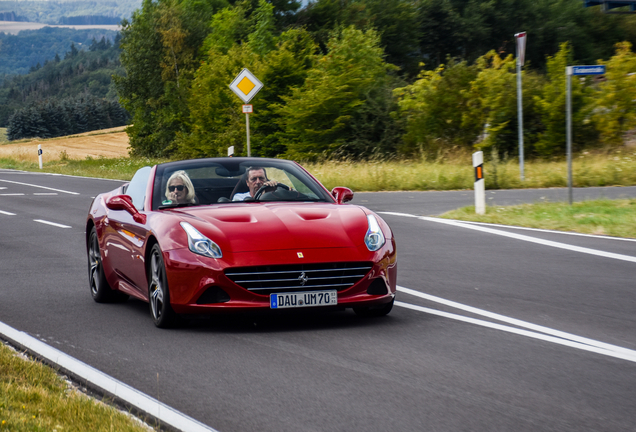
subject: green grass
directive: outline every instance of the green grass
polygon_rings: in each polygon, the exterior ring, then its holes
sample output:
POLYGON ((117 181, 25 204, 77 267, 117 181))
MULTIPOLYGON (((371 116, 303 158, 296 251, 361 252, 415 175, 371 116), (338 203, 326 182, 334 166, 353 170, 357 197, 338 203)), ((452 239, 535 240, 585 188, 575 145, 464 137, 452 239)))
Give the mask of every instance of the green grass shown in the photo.
MULTIPOLYGON (((359 161, 329 161, 302 164, 329 189, 338 186, 346 186, 355 191, 457 190, 462 189, 473 189, 474 175, 470 154, 459 154, 446 159, 430 160, 359 161)), ((573 182, 575 187, 608 186, 627 186, 636 185, 636 150, 616 150, 610 153, 601 152, 593 154, 585 152, 575 157, 573 163, 573 182)), ((504 161, 488 162, 484 164, 486 189, 505 189, 563 187, 567 186, 567 170, 565 161, 525 161, 525 181, 520 180, 518 160, 509 159, 504 161)), ((137 169, 143 166, 169 161, 166 159, 130 158, 125 157, 113 159, 101 158, 88 158, 84 160, 69 159, 62 151, 58 160, 48 160, 41 171, 61 174, 129 180, 137 169)), ((40 171, 37 163, 14 159, 0 158, 0 168, 9 168, 30 171, 40 171)))
POLYGON ((0 144, 7 143, 8 141, 6 134, 6 128, 0 128, 0 144))
POLYGON ((23 431, 49 431, 53 432, 72 431, 146 431, 150 429, 138 421, 110 406, 90 398, 76 390, 49 368, 37 362, 20 357, 17 353, 0 343, 0 431, 18 432, 23 431))
POLYGON ((441 215, 442 218, 547 229, 573 232, 631 238, 636 238, 636 199, 611 200, 603 199, 579 202, 575 202, 571 206, 566 203, 541 203, 510 206, 486 206, 486 215, 476 215, 474 206, 464 207, 441 215))
MULTIPOLYGON (((346 186, 356 191, 447 190, 472 189, 474 184, 474 174, 470 155, 458 155, 449 159, 431 160, 411 160, 379 162, 330 161, 303 165, 329 189, 335 186, 346 186)), ((521 182, 518 159, 494 162, 490 161, 484 164, 486 189, 507 189, 561 187, 567 186, 567 169, 565 161, 526 161, 524 170, 525 180, 521 182)), ((636 185, 636 150, 620 150, 609 153, 582 153, 573 159, 573 182, 575 187, 606 186, 619 185, 623 186, 636 185)))
POLYGON ((37 172, 45 172, 78 176, 130 180, 136 171, 143 166, 149 166, 168 161, 164 159, 132 158, 125 157, 119 158, 87 158, 83 160, 73 159, 68 159, 62 151, 61 159, 57 160, 49 161, 43 164, 43 168, 41 171, 37 163, 6 158, 0 158, 0 168, 12 169, 37 172))

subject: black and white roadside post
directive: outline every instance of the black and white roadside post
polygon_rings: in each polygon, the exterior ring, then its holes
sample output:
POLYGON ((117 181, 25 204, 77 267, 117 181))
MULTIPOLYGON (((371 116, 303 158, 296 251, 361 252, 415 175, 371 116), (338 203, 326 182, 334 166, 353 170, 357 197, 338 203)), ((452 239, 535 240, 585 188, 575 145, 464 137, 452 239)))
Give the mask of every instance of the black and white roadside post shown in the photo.
POLYGON ((472 158, 475 176, 474 188, 475 194, 475 209, 476 213, 481 215, 485 214, 485 184, 483 168, 483 154, 482 150, 477 152, 473 153, 472 158))
POLYGON ((522 73, 521 69, 525 61, 525 52, 527 33, 525 32, 514 34, 517 42, 516 73, 517 71, 517 95, 518 117, 518 137, 519 153, 520 175, 522 182, 525 178, 524 171, 524 150, 523 127, 523 115, 522 92, 522 73))
POLYGON ((38 148, 38 152, 39 168, 41 169, 43 168, 42 153, 43 155, 42 147, 39 143, 38 148))
POLYGON ((250 134, 249 125, 249 114, 253 112, 253 105, 247 105, 263 86, 263 85, 248 69, 244 68, 236 77, 230 85, 230 89, 245 103, 242 107, 242 111, 246 116, 246 127, 247 153, 248 157, 251 156, 250 134))
POLYGON ((234 146, 230 146, 229 148, 228 146, 228 157, 233 157, 234 153, 234 146))
POLYGON ((568 195, 569 204, 572 205, 573 201, 572 180, 572 117, 571 94, 571 79, 572 75, 578 76, 583 75, 604 75, 606 70, 605 65, 581 65, 577 66, 566 66, 566 142, 568 195))

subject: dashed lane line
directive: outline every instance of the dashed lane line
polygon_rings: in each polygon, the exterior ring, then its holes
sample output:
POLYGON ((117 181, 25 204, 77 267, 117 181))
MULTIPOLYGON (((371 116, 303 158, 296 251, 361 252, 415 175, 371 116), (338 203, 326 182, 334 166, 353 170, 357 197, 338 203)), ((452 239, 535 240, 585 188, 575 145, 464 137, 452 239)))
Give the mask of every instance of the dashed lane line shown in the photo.
POLYGON ((70 226, 64 225, 48 221, 39 219, 34 219, 34 221, 40 223, 61 228, 65 228, 67 229, 69 228, 73 228, 70 226))

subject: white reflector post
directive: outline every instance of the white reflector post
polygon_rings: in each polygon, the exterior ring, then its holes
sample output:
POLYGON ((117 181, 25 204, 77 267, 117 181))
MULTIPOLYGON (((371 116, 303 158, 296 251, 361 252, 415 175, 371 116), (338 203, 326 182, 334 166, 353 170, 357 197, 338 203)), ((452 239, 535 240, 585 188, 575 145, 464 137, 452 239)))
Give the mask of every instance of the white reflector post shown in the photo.
POLYGON ((41 145, 38 145, 38 152, 39 168, 41 169, 43 168, 42 155, 42 149, 41 145))
POLYGON ((231 157, 234 155, 234 146, 230 146, 229 148, 228 146, 228 156, 231 157))
POLYGON ((476 213, 481 215, 485 214, 485 184, 483 168, 483 154, 482 150, 477 152, 473 153, 472 157, 475 176, 474 191, 475 189, 475 207, 476 213))

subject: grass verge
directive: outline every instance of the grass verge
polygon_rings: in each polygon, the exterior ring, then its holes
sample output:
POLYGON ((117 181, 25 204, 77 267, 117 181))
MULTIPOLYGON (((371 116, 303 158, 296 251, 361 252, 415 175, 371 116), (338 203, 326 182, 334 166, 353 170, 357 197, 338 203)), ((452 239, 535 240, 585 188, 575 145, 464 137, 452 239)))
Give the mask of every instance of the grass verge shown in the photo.
POLYGON ((40 363, 24 358, 0 342, 0 431, 60 431, 124 431, 147 432, 151 429, 137 420, 110 406, 89 397, 78 391, 49 368, 40 363))
POLYGON ((168 161, 164 159, 134 158, 125 157, 119 158, 93 158, 89 157, 83 160, 73 159, 69 158, 62 152, 60 159, 47 162, 43 164, 43 168, 41 171, 37 163, 27 161, 8 158, 0 158, 0 168, 12 169, 37 172, 43 172, 88 177, 93 177, 126 180, 130 180, 136 171, 140 168, 145 166, 149 166, 168 161))
POLYGON ((0 128, 0 144, 7 143, 8 141, 6 134, 6 128, 0 128))
POLYGON ((629 199, 611 200, 604 199, 576 202, 571 206, 566 203, 541 203, 510 206, 486 206, 486 215, 476 215, 474 206, 464 207, 441 215, 442 218, 518 226, 592 234, 631 238, 636 238, 636 199, 629 199))
MULTIPOLYGON (((346 186, 355 191, 457 190, 474 188, 474 174, 470 157, 465 155, 457 155, 450 158, 434 160, 368 161, 329 161, 302 164, 329 189, 338 186, 346 186)), ((564 161, 525 161, 525 181, 520 180, 518 160, 509 159, 504 161, 492 160, 484 165, 486 189, 508 189, 562 187, 567 186, 567 169, 564 161)), ((578 155, 573 162, 573 182, 575 187, 608 186, 636 186, 636 151, 617 150, 609 154, 605 153, 592 154, 587 152, 578 155)), ((62 150, 58 160, 46 161, 42 171, 61 174, 129 180, 139 167, 169 161, 165 159, 153 159, 136 157, 71 159, 62 150)), ((0 167, 30 171, 40 171, 37 163, 18 159, 0 158, 0 167)))
MULTIPOLYGON (((327 187, 346 186, 356 191, 447 190, 472 189, 474 185, 474 173, 471 160, 469 155, 457 155, 448 159, 430 160, 411 160, 380 162, 329 161, 325 162, 303 164, 313 174, 327 187)), ((486 189, 509 189, 563 187, 567 187, 567 169, 565 161, 546 161, 536 160, 526 161, 524 172, 525 180, 521 182, 518 160, 514 159, 487 161, 484 165, 486 189)), ((636 185, 636 150, 628 151, 624 149, 609 153, 594 153, 585 152, 575 157, 573 163, 573 187, 610 186, 621 186, 636 185)))

